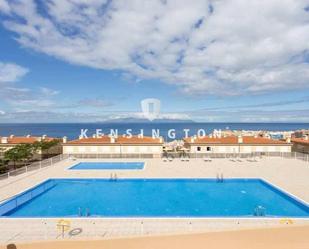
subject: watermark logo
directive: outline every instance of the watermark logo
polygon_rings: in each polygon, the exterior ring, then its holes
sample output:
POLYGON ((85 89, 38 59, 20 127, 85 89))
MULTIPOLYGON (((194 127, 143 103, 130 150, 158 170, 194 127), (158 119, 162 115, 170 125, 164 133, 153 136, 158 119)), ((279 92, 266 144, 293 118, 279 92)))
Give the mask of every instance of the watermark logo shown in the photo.
MULTIPOLYGON (((104 129, 96 129, 94 134, 91 136, 95 138, 100 138, 105 136, 109 136, 111 138, 118 138, 119 136, 129 138, 136 136, 140 138, 144 138, 144 133, 148 136, 150 136, 155 139, 156 138, 161 138, 162 134, 160 134, 160 129, 148 129, 144 132, 144 129, 135 130, 129 129, 125 131, 122 130, 122 134, 118 134, 118 129, 102 130, 104 129)), ((141 101, 141 107, 143 116, 147 119, 151 121, 159 118, 160 114, 161 103, 159 99, 152 98, 148 98, 141 101)), ((164 131, 164 137, 171 139, 175 139, 178 137, 180 137, 175 134, 179 132, 183 133, 181 136, 187 139, 190 135, 190 129, 169 129, 164 131)), ((202 129, 198 129, 194 137, 206 137, 206 130, 202 129)), ((79 136, 79 139, 88 138, 88 129, 81 129, 81 132, 79 136)), ((221 136, 221 132, 217 134, 218 131, 215 130, 214 133, 217 136, 221 136)))
POLYGON ((141 101, 141 106, 144 117, 151 121, 152 121, 159 117, 160 112, 161 104, 160 100, 153 98, 149 98, 141 101))

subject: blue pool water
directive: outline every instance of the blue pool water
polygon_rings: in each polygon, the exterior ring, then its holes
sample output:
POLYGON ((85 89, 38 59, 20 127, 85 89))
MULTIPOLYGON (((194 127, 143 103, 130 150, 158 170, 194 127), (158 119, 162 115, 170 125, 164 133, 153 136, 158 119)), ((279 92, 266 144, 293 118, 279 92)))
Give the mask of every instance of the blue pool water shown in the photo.
POLYGON ((263 181, 258 179, 226 179, 223 183, 219 183, 214 179, 146 179, 121 179, 113 182, 107 179, 51 179, 34 188, 0 206, 0 215, 12 217, 75 217, 80 215, 85 216, 87 212, 89 216, 112 217, 253 217, 257 206, 262 206, 267 217, 309 217, 309 207, 263 181))
POLYGON ((75 165, 68 169, 73 170, 104 170, 115 169, 113 170, 120 169, 124 169, 122 170, 129 169, 143 169, 144 167, 144 163, 142 162, 83 162, 75 165))

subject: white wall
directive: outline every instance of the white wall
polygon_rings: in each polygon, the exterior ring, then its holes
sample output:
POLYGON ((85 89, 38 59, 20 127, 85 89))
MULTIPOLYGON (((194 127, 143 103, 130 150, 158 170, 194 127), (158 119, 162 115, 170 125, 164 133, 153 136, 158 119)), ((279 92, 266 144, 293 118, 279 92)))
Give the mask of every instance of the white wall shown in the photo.
POLYGON ((190 148, 190 152, 193 153, 242 153, 263 152, 291 152, 291 145, 247 145, 241 144, 239 145, 199 145, 201 146, 196 145, 192 145, 190 148), (212 149, 209 151, 207 151, 207 147, 209 147, 212 149), (198 147, 200 147, 200 151, 198 151, 198 147))
POLYGON ((63 153, 66 154, 121 154, 119 153, 126 154, 158 154, 162 153, 163 149, 163 145, 112 145, 114 146, 106 145, 98 145, 94 146, 90 145, 71 145, 67 144, 69 145, 63 145, 63 153))

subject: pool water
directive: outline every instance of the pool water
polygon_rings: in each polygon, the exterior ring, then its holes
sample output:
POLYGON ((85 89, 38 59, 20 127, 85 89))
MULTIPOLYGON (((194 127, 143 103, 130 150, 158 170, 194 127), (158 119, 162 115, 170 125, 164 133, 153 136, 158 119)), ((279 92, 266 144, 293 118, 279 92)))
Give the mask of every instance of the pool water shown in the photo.
POLYGON ((71 170, 111 170, 111 169, 115 170, 119 169, 123 170, 136 169, 143 169, 144 167, 144 163, 142 162, 81 162, 69 168, 71 170))
POLYGON ((261 208, 263 215, 269 217, 309 217, 309 206, 293 198, 267 183, 259 179, 225 179, 222 184, 213 179, 122 179, 115 181, 104 179, 51 179, 43 183, 19 196, 8 201, 0 206, 0 215, 12 217, 75 217, 79 216, 122 217, 255 217, 257 213, 257 206, 261 208))

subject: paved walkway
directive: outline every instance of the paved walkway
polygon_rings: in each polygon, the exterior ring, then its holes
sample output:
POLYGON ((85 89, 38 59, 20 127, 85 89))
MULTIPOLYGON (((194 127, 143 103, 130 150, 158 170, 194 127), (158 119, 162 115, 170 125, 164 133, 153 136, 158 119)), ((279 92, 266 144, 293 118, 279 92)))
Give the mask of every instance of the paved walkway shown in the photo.
MULTIPOLYGON (((170 236, 146 236, 135 238, 107 239, 69 240, 60 240, 35 243, 16 243, 16 248, 21 249, 53 249, 57 248, 66 249, 103 249, 162 249, 206 249, 238 249, 242 248, 259 249, 305 249, 309 248, 309 239, 308 235, 309 231, 309 226, 293 226, 293 227, 262 229, 254 229, 237 231, 201 233, 170 236)), ((5 246, 3 247, 0 246, 0 248, 10 248, 5 246)))
MULTIPOLYGON (((80 161, 97 161, 93 159, 82 160, 76 161, 66 160, 47 168, 0 181, 0 201, 19 193, 49 178, 109 178, 111 173, 116 173, 119 178, 207 178, 214 178, 218 173, 223 174, 225 178, 235 177, 248 178, 262 178, 309 203, 309 164, 300 160, 277 158, 263 158, 257 162, 249 162, 244 160, 240 162, 233 162, 226 159, 215 159, 211 162, 205 162, 201 159, 192 159, 188 162, 183 162, 176 158, 173 162, 164 162, 160 159, 130 159, 99 160, 103 161, 142 161, 146 162, 144 170, 92 170, 86 171, 68 170, 68 168, 80 161)), ((197 232, 230 230, 259 227, 286 226, 277 219, 267 219, 261 218, 253 219, 137 219, 80 218, 71 219, 71 229, 81 228, 83 232, 74 236, 64 235, 68 238, 103 238, 122 237, 157 234, 169 234, 189 232, 197 232)), ((61 237, 60 231, 56 229, 58 219, 29 219, 6 218, 0 220, 0 243, 19 241, 49 240, 61 237)), ((303 219, 294 219, 294 224, 309 224, 309 220, 303 219)))

